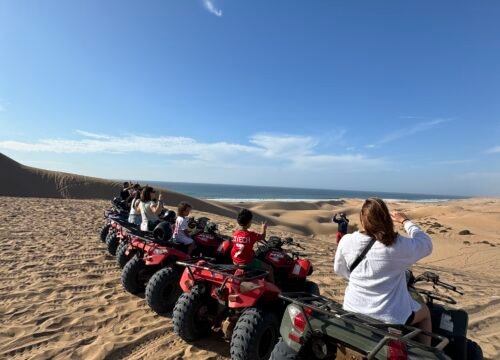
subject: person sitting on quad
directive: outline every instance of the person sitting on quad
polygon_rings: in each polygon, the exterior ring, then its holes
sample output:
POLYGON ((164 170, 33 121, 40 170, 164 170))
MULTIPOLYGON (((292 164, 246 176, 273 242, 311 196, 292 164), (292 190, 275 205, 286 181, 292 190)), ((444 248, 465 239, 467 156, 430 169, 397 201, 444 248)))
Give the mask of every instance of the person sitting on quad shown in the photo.
POLYGON ((256 242, 260 242, 265 239, 267 227, 266 223, 262 223, 261 228, 261 234, 249 230, 252 224, 253 215, 251 211, 247 209, 243 209, 238 213, 237 221, 240 228, 233 232, 233 246, 231 252, 231 257, 234 265, 247 269, 258 269, 268 271, 268 279, 270 282, 274 282, 274 274, 272 266, 256 258, 253 247, 256 242))
POLYGON ((130 210, 128 220, 128 222, 133 224, 140 225, 141 225, 142 220, 141 215, 140 204, 141 200, 140 197, 141 193, 139 191, 135 191, 133 195, 131 197, 132 199, 130 205, 130 210))
POLYGON ((179 243, 188 246, 187 252, 190 256, 195 247, 195 243, 189 234, 189 228, 188 224, 189 220, 189 215, 192 209, 191 205, 185 202, 181 202, 178 206, 178 215, 176 219, 174 232, 173 235, 174 240, 179 243))
POLYGON ((128 197, 127 202, 128 208, 131 208, 131 204, 134 199, 135 199, 135 196, 138 192, 140 196, 142 189, 138 183, 131 185, 130 188, 129 192, 130 196, 128 197))
MULTIPOLYGON (((419 260, 432 253, 432 242, 430 237, 418 226, 409 220, 407 216, 401 212, 390 213, 384 201, 377 198, 369 198, 363 204, 360 215, 361 225, 364 230, 345 235, 336 250, 334 265, 334 271, 349 281, 345 293, 343 306, 345 310, 364 314, 387 323, 411 325, 430 332, 432 328, 430 312, 428 307, 414 300, 408 290, 406 280, 405 271, 419 260), (407 238, 395 232, 393 221, 402 224, 408 234, 407 238)), ((423 343, 429 346, 431 338, 422 334, 419 339, 423 343)))
POLYGON ((345 213, 341 212, 340 214, 335 213, 332 219, 333 222, 338 224, 338 230, 336 235, 336 239, 337 245, 338 245, 340 241, 345 234, 347 234, 348 228, 349 218, 348 220, 345 214, 345 213))
POLYGON ((130 195, 130 189, 132 189, 129 182, 124 182, 123 185, 123 187, 120 192, 120 197, 123 202, 126 203, 130 195))
POLYGON ((156 201, 156 192, 151 186, 145 186, 142 191, 140 197, 141 203, 140 201, 139 207, 142 219, 140 229, 143 231, 152 231, 159 222, 159 215, 163 208, 162 196, 160 192, 158 197, 158 201, 156 201))

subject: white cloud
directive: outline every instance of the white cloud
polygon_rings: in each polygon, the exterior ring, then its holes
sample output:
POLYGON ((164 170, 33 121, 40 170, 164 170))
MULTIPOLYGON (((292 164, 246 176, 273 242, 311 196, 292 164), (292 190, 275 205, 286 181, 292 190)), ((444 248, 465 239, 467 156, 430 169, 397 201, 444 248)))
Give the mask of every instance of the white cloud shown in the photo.
POLYGON ((427 121, 414 124, 412 126, 398 130, 394 132, 388 134, 381 139, 377 144, 384 144, 406 137, 413 135, 417 133, 433 129, 439 125, 449 121, 448 119, 435 119, 433 120, 427 121))
POLYGON ((256 145, 264 150, 264 155, 271 157, 291 157, 299 155, 311 154, 314 147, 318 145, 318 141, 313 138, 308 136, 282 135, 276 135, 258 134, 250 137, 250 143, 256 145))
POLYGON ((500 153, 500 146, 497 146, 492 148, 488 150, 487 149, 487 153, 500 153))
POLYGON ((243 144, 223 142, 205 143, 188 137, 172 136, 162 136, 158 137, 129 135, 125 136, 111 136, 76 130, 83 137, 77 140, 57 139, 44 139, 33 142, 10 141, 0 141, 0 149, 28 152, 75 153, 104 153, 117 154, 140 153, 173 156, 168 160, 188 162, 192 161, 196 162, 200 161, 218 166, 226 162, 251 163, 258 163, 262 166, 272 166, 276 165, 280 167, 321 168, 337 164, 343 164, 343 168, 348 168, 366 165, 380 165, 384 161, 380 159, 370 158, 360 154, 319 154, 314 150, 320 142, 311 136, 289 135, 256 134, 249 138, 249 144, 243 144))
POLYGON ((76 134, 77 133, 83 136, 96 139, 108 139, 109 137, 110 136, 98 134, 81 130, 76 130, 76 134))
POLYGON ((213 0, 202 0, 203 2, 204 7, 211 13, 218 17, 220 17, 223 15, 222 10, 216 8, 214 4, 213 0))

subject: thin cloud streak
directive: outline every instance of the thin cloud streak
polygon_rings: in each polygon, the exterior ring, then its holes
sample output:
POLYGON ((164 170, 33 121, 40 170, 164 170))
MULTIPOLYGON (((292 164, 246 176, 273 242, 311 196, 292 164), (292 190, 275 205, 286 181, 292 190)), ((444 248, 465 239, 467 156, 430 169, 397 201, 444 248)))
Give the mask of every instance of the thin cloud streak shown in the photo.
POLYGON ((222 10, 216 8, 213 2, 213 0, 203 0, 203 4, 206 9, 211 13, 218 17, 222 17, 223 13, 222 10))
POLYGON ((439 125, 445 123, 449 121, 448 119, 434 119, 434 120, 423 122, 417 123, 410 127, 401 129, 397 131, 390 133, 384 137, 377 144, 382 145, 380 144, 385 144, 399 139, 413 135, 417 133, 433 129, 439 125))
POLYGON ((486 151, 488 153, 500 153, 500 146, 495 146, 497 147, 494 147, 486 151))

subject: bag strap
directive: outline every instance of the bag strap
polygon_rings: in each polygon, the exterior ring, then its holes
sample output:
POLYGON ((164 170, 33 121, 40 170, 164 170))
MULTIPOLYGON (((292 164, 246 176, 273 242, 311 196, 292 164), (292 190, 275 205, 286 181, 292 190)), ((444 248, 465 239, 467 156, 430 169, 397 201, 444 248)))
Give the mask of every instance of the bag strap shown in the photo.
POLYGON ((358 266, 361 261, 363 260, 367 253, 371 248, 374 244, 376 240, 375 239, 371 239, 369 243, 367 245, 355 260, 351 265, 349 268, 349 272, 352 273, 354 269, 358 266))

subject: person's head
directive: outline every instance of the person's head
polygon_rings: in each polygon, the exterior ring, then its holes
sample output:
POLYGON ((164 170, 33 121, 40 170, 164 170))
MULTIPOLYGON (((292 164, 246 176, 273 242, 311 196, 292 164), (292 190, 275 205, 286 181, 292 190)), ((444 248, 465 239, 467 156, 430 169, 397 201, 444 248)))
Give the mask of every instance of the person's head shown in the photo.
POLYGON ((129 186, 129 182, 124 182, 123 184, 123 188, 128 188, 129 186))
POLYGON ((366 234, 387 246, 391 246, 394 242, 396 240, 397 234, 394 230, 394 226, 392 218, 388 208, 384 201, 378 198, 368 198, 363 205, 360 214, 360 220, 366 234))
POLYGON ((247 209, 243 209, 238 213, 237 220, 237 221, 240 226, 244 228, 246 228, 250 227, 252 221, 253 215, 251 211, 247 209))
POLYGON ((137 190, 135 190, 133 194, 133 198, 134 200, 139 199, 140 199, 141 195, 141 191, 137 190))
POLYGON ((178 215, 182 217, 185 217, 189 215, 191 210, 192 210, 192 206, 189 203, 185 202, 181 202, 178 206, 178 215))
POLYGON ((142 202, 146 202, 154 200, 156 197, 156 192, 153 188, 149 186, 145 186, 142 190, 140 196, 140 198, 142 202))
POLYGON ((133 185, 133 189, 136 190, 140 190, 140 185, 137 183, 133 185))
POLYGON ((339 214, 341 218, 345 218, 346 217, 345 213, 342 212, 339 214))

